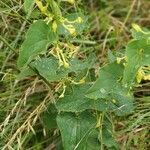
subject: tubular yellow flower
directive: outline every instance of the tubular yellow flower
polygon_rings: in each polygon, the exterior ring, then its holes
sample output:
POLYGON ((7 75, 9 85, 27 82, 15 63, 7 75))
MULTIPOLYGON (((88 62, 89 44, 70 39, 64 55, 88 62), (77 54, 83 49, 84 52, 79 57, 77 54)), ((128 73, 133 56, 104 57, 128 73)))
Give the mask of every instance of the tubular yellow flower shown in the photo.
POLYGON ((63 26, 69 31, 71 35, 76 35, 76 30, 73 25, 65 25, 63 22, 63 26))
POLYGON ((142 78, 145 80, 150 80, 150 75, 146 75, 142 78))
POLYGON ((74 4, 75 2, 75 0, 69 0, 67 1, 71 4, 74 4))
POLYGON ((55 50, 56 50, 58 61, 59 59, 59 66, 62 66, 63 64, 63 62, 60 55, 60 50, 58 46, 57 46, 55 50))
POLYGON ((57 29, 57 24, 55 20, 52 24, 52 28, 55 33, 57 29))
POLYGON ((139 25, 138 27, 138 25, 133 23, 132 26, 137 32, 142 32, 144 34, 150 34, 150 32, 146 32, 141 29, 139 25))
POLYGON ((63 66, 62 65, 66 68, 69 68, 69 64, 66 59, 61 49, 57 46, 55 50, 56 50, 56 54, 59 61, 59 66, 63 66))
POLYGON ((118 57, 117 58, 117 62, 119 65, 121 61, 125 59, 125 57, 120 57, 122 58, 118 57))
POLYGON ((60 94, 59 98, 63 98, 66 90, 66 85, 63 85, 63 91, 61 95, 60 94))
POLYGON ((44 15, 48 16, 47 11, 48 4, 45 5, 47 6, 43 6, 42 2, 39 0, 35 0, 35 2, 40 10, 44 15))
POLYGON ((75 0, 62 0, 71 4, 74 4, 75 2, 75 0))
POLYGON ((138 25, 133 23, 132 26, 137 32, 142 32, 142 30, 138 25))
POLYGON ((150 74, 146 75, 144 71, 144 69, 147 70, 149 70, 149 66, 148 68, 142 67, 138 70, 138 72, 136 78, 138 83, 139 83, 143 80, 150 80, 150 74))
POLYGON ((76 19, 72 21, 71 19, 71 21, 66 18, 63 19, 62 22, 66 22, 71 24, 78 23, 82 23, 83 21, 84 20, 80 17, 77 17, 76 19))
POLYGON ((145 75, 144 71, 143 71, 141 67, 138 71, 136 78, 138 83, 140 83, 143 78, 145 75))
POLYGON ((64 55, 60 49, 60 56, 61 54, 63 64, 65 68, 69 68, 69 64, 66 60, 64 56, 64 55))
POLYGON ((79 16, 76 20, 77 23, 82 23, 83 21, 84 20, 80 17, 79 16))
POLYGON ((116 101, 115 98, 114 100, 113 98, 112 101, 115 105, 116 101))

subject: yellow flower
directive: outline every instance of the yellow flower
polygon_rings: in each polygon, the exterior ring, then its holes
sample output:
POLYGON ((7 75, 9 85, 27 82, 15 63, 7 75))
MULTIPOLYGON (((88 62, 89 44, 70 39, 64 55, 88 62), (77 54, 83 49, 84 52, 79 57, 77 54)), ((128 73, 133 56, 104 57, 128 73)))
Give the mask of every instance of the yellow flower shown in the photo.
POLYGON ((65 1, 71 3, 69 4, 74 4, 75 2, 75 0, 63 0, 65 1))
POLYGON ((145 80, 150 80, 150 75, 146 75, 142 78, 145 80))
POLYGON ((79 23, 83 22, 83 19, 80 17, 79 16, 76 20, 77 23, 79 23))
POLYGON ((149 70, 149 66, 148 68, 142 67, 138 70, 138 72, 136 78, 138 83, 139 83, 143 80, 150 80, 150 74, 146 75, 143 69, 149 70))
POLYGON ((76 30, 73 25, 67 25, 63 24, 64 27, 69 31, 71 35, 76 35, 76 30))
POLYGON ((112 101, 115 105, 116 101, 115 98, 114 100, 113 98, 112 101))
POLYGON ((145 75, 144 71, 143 71, 141 67, 138 71, 136 78, 138 83, 140 83, 145 75))
POLYGON ((55 33, 57 29, 57 24, 55 20, 52 24, 52 28, 55 33))
POLYGON ((132 26, 137 32, 142 32, 142 28, 141 30, 140 26, 138 26, 138 25, 133 23, 132 26))
POLYGON ((117 63, 120 64, 122 60, 127 59, 124 57, 120 57, 122 58, 118 57, 117 58, 117 63))
POLYGON ((35 0, 35 2, 40 10, 43 14, 47 15, 47 10, 48 4, 45 6, 43 6, 42 2, 39 0, 35 0))

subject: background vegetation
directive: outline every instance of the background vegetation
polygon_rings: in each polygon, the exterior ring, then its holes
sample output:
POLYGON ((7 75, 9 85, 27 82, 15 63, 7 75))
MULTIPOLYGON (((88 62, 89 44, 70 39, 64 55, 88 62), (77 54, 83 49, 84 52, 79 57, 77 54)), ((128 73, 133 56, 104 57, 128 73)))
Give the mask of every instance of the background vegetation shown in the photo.
MULTIPOLYGON (((7 149, 25 149, 29 150, 56 149, 56 145, 59 145, 59 149, 62 149, 60 136, 58 129, 49 129, 46 118, 50 95, 48 89, 40 78, 36 77, 29 77, 21 81, 15 80, 19 72, 16 66, 16 62, 21 44, 24 40, 27 30, 33 21, 43 17, 38 10, 36 5, 32 12, 24 10, 23 0, 1 0, 0 3, 0 50, 0 149, 4 149, 7 144, 7 149)), ((84 34, 84 40, 78 42, 82 44, 81 50, 86 52, 93 51, 97 57, 97 66, 101 66, 107 62, 107 56, 109 52, 110 56, 114 52, 120 52, 127 44, 131 38, 131 24, 135 23, 144 28, 150 29, 150 4, 149 0, 77 0, 75 4, 76 9, 81 11, 88 16, 88 21, 89 27, 84 34)), ((150 104, 150 82, 141 82, 141 87, 134 88, 134 93, 135 99, 134 103, 135 107, 134 112, 128 116, 122 117, 116 117, 112 115, 114 122, 115 137, 122 149, 148 150, 150 147, 149 141, 150 137, 149 131, 150 123, 150 114, 149 110, 150 104)), ((70 5, 64 5, 62 9, 63 13, 69 12, 75 6, 70 5)))

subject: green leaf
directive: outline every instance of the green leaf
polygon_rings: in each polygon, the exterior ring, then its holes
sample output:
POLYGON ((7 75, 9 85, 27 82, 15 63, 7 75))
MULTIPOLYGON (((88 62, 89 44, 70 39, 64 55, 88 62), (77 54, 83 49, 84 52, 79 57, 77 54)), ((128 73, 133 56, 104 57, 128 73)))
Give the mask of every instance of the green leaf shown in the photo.
POLYGON ((85 96, 87 89, 89 89, 90 86, 88 85, 72 85, 74 86, 67 87, 65 94, 65 96, 64 97, 59 99, 56 103, 56 107, 59 111, 72 112, 81 112, 87 109, 93 109, 101 111, 106 111, 108 106, 109 105, 107 105, 105 100, 96 100, 90 99, 86 97, 85 96))
POLYGON ((71 59, 70 61, 70 65, 69 72, 76 72, 77 73, 82 71, 86 69, 90 69, 93 65, 94 60, 95 56, 96 55, 92 56, 94 55, 90 55, 90 56, 83 60, 80 60, 76 58, 71 59))
MULTIPOLYGON (((67 19, 72 22, 74 21, 79 17, 81 17, 82 21, 81 23, 76 22, 72 23, 65 22, 66 25, 73 25, 74 29, 75 27, 76 33, 77 35, 82 33, 84 29, 85 30, 86 29, 88 25, 87 24, 87 17, 86 17, 81 13, 73 13, 71 14, 71 13, 66 16, 64 17, 67 19)), ((70 35, 70 32, 61 24, 59 24, 58 27, 58 32, 57 30, 58 34, 66 36, 70 35)))
POLYGON ((34 0, 24 0, 24 6, 25 12, 31 11, 29 10, 33 7, 34 1, 34 0))
POLYGON ((117 92, 123 93, 121 92, 123 91, 120 91, 121 86, 120 82, 119 82, 123 75, 123 66, 121 64, 117 64, 115 61, 114 63, 108 64, 104 66, 104 67, 99 70, 99 76, 95 83, 94 84, 87 92, 86 96, 93 99, 104 98, 106 98, 108 95, 109 94, 116 91, 117 92))
POLYGON ((110 49, 108 52, 108 59, 109 63, 112 63, 116 61, 116 57, 110 49))
POLYGON ((18 61, 17 63, 19 68, 26 66, 30 61, 40 54, 43 53, 43 54, 47 52, 46 51, 49 45, 57 41, 57 37, 53 31, 52 33, 52 31, 48 25, 43 21, 39 20, 32 24, 31 26, 27 32, 26 39, 23 43, 21 47, 20 53, 19 56, 18 61))
POLYGON ((133 85, 134 84, 136 75, 139 68, 143 66, 149 66, 150 64, 150 41, 147 39, 144 39, 140 40, 134 40, 132 41, 128 44, 126 49, 127 63, 125 67, 123 78, 123 82, 126 87, 129 87, 133 85))
POLYGON ((132 112, 133 108, 133 97, 129 95, 124 94, 112 93, 108 95, 106 99, 101 99, 93 100, 95 99, 90 99, 85 96, 86 94, 87 88, 88 90, 90 86, 88 85, 75 85, 67 87, 64 97, 59 99, 56 103, 56 109, 57 107, 58 111, 71 112, 82 112, 86 110, 91 109, 99 111, 113 111, 116 115, 120 116, 128 114, 132 112))
MULTIPOLYGON (((79 76, 81 78, 77 80, 80 80, 86 74, 88 69, 91 67, 93 62, 92 63, 91 56, 89 59, 89 57, 85 60, 72 59, 69 63, 70 63, 70 67, 66 69, 62 67, 59 67, 58 60, 57 60, 53 57, 49 57, 51 58, 46 58, 38 59, 30 63, 31 67, 33 67, 38 70, 41 75, 45 78, 50 81, 55 81, 59 80, 64 77, 69 73, 75 72, 76 76, 76 80, 79 76), (78 75, 82 75, 82 77, 81 77, 78 75)), ((35 74, 27 65, 26 67, 22 68, 21 72, 18 76, 17 78, 20 80, 28 76, 36 75, 35 74)))
POLYGON ((131 30, 132 34, 132 37, 137 40, 146 39, 148 39, 150 36, 150 31, 147 29, 144 30, 140 29, 138 30, 140 31, 138 31, 134 29, 131 30))
POLYGON ((86 95, 88 98, 95 99, 105 99, 105 103, 107 110, 109 110, 114 111, 116 115, 125 115, 131 113, 133 109, 133 98, 128 92, 128 90, 121 85, 121 79, 123 75, 123 67, 121 64, 117 64, 116 62, 109 64, 100 69, 99 76, 98 78, 92 87, 87 91, 86 95))
POLYGON ((116 150, 117 148, 118 150, 118 145, 116 141, 115 140, 114 136, 113 135, 113 128, 112 124, 108 118, 108 115, 107 117, 105 116, 104 115, 102 130, 102 135, 100 135, 101 138, 100 139, 102 140, 102 144, 106 146, 107 146, 108 149, 113 148, 116 150))
POLYGON ((108 110, 110 110, 114 112, 117 116, 122 116, 127 115, 131 113, 132 113, 132 112, 134 108, 133 103, 134 99, 133 96, 129 95, 126 95, 126 93, 121 94, 115 93, 111 93, 108 99, 108 103, 109 107, 108 110))
POLYGON ((92 62, 94 62, 94 58, 96 58, 92 55, 89 56, 83 60, 80 60, 76 58, 72 58, 69 63, 70 65, 69 69, 68 67, 68 72, 74 75, 72 76, 74 80, 78 81, 82 79, 82 78, 86 76, 89 70, 90 69, 92 68, 94 63, 92 62))
POLYGON ((21 80, 25 78, 26 77, 35 75, 35 72, 28 67, 24 67, 26 68, 23 68, 19 74, 17 76, 17 80, 21 80))
POLYGON ((53 57, 49 57, 51 58, 42 58, 35 61, 31 63, 31 66, 37 70, 41 76, 42 76, 49 81, 58 81, 62 79, 62 78, 66 76, 67 73, 66 70, 63 69, 65 68, 59 67, 58 61, 53 57))
POLYGON ((99 150, 100 147, 98 139, 98 135, 99 131, 95 129, 96 124, 96 120, 91 114, 87 112, 84 112, 79 115, 76 115, 72 113, 62 113, 58 115, 57 119, 57 123, 61 133, 64 150, 99 150))
POLYGON ((47 109, 42 115, 43 122, 45 127, 48 129, 57 128, 56 118, 57 114, 57 110, 54 105, 55 104, 50 104, 47 109))

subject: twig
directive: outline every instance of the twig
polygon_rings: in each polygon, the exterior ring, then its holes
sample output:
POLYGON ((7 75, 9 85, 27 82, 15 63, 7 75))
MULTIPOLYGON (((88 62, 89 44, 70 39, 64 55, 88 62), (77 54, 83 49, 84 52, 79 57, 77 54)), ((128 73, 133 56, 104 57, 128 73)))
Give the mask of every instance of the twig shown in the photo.
POLYGON ((120 30, 121 33, 124 27, 125 29, 125 26, 132 12, 136 2, 136 0, 133 0, 133 1, 130 8, 124 21, 120 30))

